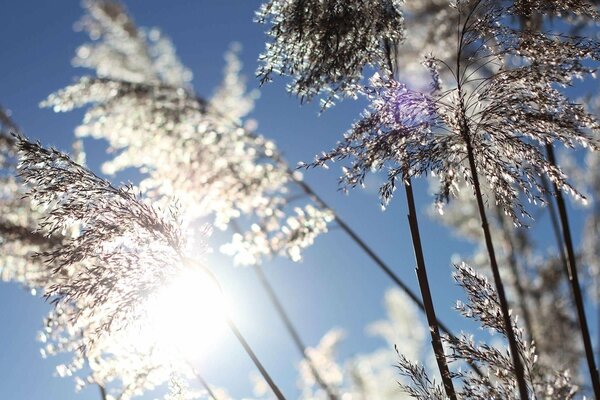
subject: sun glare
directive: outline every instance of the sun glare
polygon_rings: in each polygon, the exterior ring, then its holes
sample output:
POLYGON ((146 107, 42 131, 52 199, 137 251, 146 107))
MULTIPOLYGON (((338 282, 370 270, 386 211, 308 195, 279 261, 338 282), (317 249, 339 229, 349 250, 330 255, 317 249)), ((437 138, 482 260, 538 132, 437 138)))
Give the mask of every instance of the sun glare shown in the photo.
POLYGON ((149 302, 149 319, 151 327, 151 334, 155 336, 158 344, 167 348, 172 347, 189 359, 197 359, 216 349, 226 330, 226 303, 223 295, 219 288, 207 273, 199 269, 186 269, 162 289, 149 302))

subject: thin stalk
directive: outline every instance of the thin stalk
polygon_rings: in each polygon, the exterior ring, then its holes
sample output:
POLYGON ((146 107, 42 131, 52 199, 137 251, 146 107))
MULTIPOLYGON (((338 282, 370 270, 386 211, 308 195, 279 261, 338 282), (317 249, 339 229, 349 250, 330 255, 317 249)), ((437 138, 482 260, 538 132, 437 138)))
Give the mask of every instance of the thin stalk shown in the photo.
MULTIPOLYGON (((367 243, 342 219, 336 211, 332 208, 304 181, 294 178, 294 175, 289 171, 289 175, 300 188, 317 204, 324 209, 330 209, 337 224, 366 255, 405 293, 422 312, 426 313, 426 308, 424 303, 419 297, 396 273, 392 271, 391 267, 381 259, 367 243)), ((457 338, 447 326, 436 317, 436 321, 437 325, 442 332, 449 336, 450 340, 457 340, 457 338)), ((476 364, 469 361, 468 363, 474 372, 483 377, 484 375, 476 364)))
POLYGON ((227 322, 230 329, 234 334, 263 377, 275 395, 278 400, 285 400, 285 397, 277 386, 256 355, 237 327, 233 320, 227 315, 227 322))
POLYGON ((466 143, 468 159, 481 221, 484 236, 497 293, 498 295, 511 355, 518 388, 521 400, 526 400, 529 398, 524 369, 523 365, 521 361, 513 325, 511 320, 509 308, 496 257, 486 213, 475 161, 474 153, 469 136, 468 128, 465 123, 462 128, 466 143))
MULTIPOLYGON (((577 309, 578 318, 588 366, 595 398, 600 400, 600 380, 594 357, 594 353, 586 317, 583 298, 578 275, 575 252, 572 240, 569 219, 563 195, 558 186, 554 183, 554 191, 560 219, 561 223, 564 246, 564 250, 567 254, 568 276, 577 309)), ((551 144, 547 144, 546 147, 548 158, 552 165, 556 166, 556 162, 553 148, 551 144)))
POLYGON ((281 302, 267 278, 262 267, 254 263, 253 268, 262 286, 267 293, 270 300, 274 306, 278 314, 296 347, 299 352, 306 361, 314 377, 318 384, 325 392, 330 400, 337 400, 338 398, 331 388, 327 385, 314 365, 313 361, 307 356, 306 351, 307 347, 301 338, 296 328, 289 317, 281 302))
POLYGON ((549 184, 547 179, 544 175, 541 180, 545 193, 546 201, 548 205, 548 210, 554 235, 559 255, 563 269, 567 277, 569 275, 568 268, 567 260, 565 254, 561 228, 559 224, 559 217, 556 215, 558 214, 554 204, 552 193, 550 189, 549 184))
MULTIPOLYGON (((476 165, 469 127, 466 114, 466 110, 462 88, 463 80, 459 78, 456 80, 460 106, 459 112, 460 114, 460 132, 466 145, 469 165, 483 231, 495 285, 499 300, 513 364, 518 389, 521 400, 525 400, 529 399, 524 368, 520 358, 519 350, 506 296, 496 257, 491 233, 488 222, 476 165)), ((467 24, 482 0, 478 0, 471 9, 464 22, 462 29, 458 28, 460 32, 458 43, 456 62, 456 77, 460 77, 462 52, 464 49, 464 40, 467 29, 467 24)), ((460 13, 459 15, 459 27, 460 25, 460 13)))
POLYGON ((445 356, 438 325, 428 280, 424 256, 420 236, 417 216, 412 187, 410 182, 410 178, 407 178, 404 185, 406 194, 408 209, 408 218, 417 267, 416 272, 418 279, 419 285, 425 308, 426 315, 432 340, 431 342, 446 394, 452 400, 457 400, 450 373, 445 356))
MULTIPOLYGON (((292 322, 288 314, 272 286, 268 280, 261 265, 257 263, 252 264, 253 270, 271 302, 275 308, 278 315, 282 321, 295 346, 300 353, 302 357, 307 363, 317 383, 325 392, 330 400, 338 400, 336 395, 323 379, 312 361, 306 353, 306 346, 298 331, 292 322)), ((231 223, 232 229, 237 235, 242 231, 234 219, 231 223)))
POLYGON ((503 236, 503 242, 507 256, 507 260, 513 279, 518 298, 519 307, 522 313, 524 324, 526 329, 529 334, 529 338, 534 341, 534 334, 531 314, 526 299, 526 293, 521 278, 521 273, 515 253, 515 248, 511 233, 506 225, 506 222, 504 216, 500 207, 496 206, 497 217, 503 236))
MULTIPOLYGON (((425 311, 425 306, 417 294, 390 268, 374 251, 325 201, 319 196, 315 192, 310 186, 303 181, 298 180, 294 182, 311 198, 321 207, 332 211, 335 221, 338 225, 365 254, 403 291, 404 291, 420 310, 425 311)), ((450 336, 454 336, 446 325, 437 319, 437 324, 442 331, 450 336)))
MULTIPOLYGON (((246 352, 267 383, 278 400, 285 400, 285 397, 275 383, 268 372, 264 367, 243 335, 239 330, 237 326, 229 314, 226 309, 224 317, 229 328, 246 352)), ((210 280, 215 284, 221 294, 224 293, 222 288, 218 280, 212 271, 205 266, 194 259, 186 257, 184 257, 184 263, 189 263, 202 269, 210 280)))
POLYGON ((106 390, 103 385, 97 384, 98 388, 99 388, 100 396, 102 400, 107 400, 107 395, 106 390))
POLYGON ((214 400, 218 400, 216 396, 210 387, 207 382, 202 376, 195 368, 190 365, 195 378, 207 392, 210 398, 214 400))

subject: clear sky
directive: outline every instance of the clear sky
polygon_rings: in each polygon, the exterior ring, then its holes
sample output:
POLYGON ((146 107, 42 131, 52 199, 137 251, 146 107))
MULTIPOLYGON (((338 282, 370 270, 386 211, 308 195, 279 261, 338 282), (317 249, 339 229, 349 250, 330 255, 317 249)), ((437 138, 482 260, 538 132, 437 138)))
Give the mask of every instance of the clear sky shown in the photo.
MULTIPOLYGON (((77 0, 47 1, 3 1, 0 29, 0 104, 12 111, 15 120, 29 136, 68 151, 73 138, 73 130, 81 119, 81 111, 59 114, 38 107, 39 102, 52 92, 90 71, 72 68, 70 61, 77 46, 88 39, 84 34, 74 32, 73 25, 83 13, 77 0)), ((340 348, 341 359, 384 345, 381 341, 368 337, 363 330, 366 325, 384 316, 383 294, 392 284, 356 246, 338 229, 334 229, 304 254, 304 260, 297 265, 280 258, 266 265, 266 271, 307 343, 315 345, 323 334, 333 326, 347 330, 347 339, 340 348)), ((181 59, 194 73, 193 85, 200 95, 210 96, 220 80, 224 63, 223 54, 233 41, 243 45, 242 57, 250 88, 259 85, 254 78, 257 57, 264 47, 264 27, 252 22, 254 13, 260 4, 259 0, 128 0, 126 5, 139 26, 158 27, 173 40, 181 59)), ((99 399, 95 387, 75 395, 73 380, 53 377, 56 359, 42 360, 35 337, 50 306, 13 284, 0 283, 0 398, 13 400, 62 399, 99 399)), ((261 88, 261 96, 252 115, 259 123, 259 130, 264 136, 274 139, 292 165, 302 160, 309 162, 317 152, 330 149, 366 104, 348 100, 319 116, 317 105, 302 106, 285 92, 283 78, 272 84, 261 88)), ((400 190, 387 211, 381 212, 374 178, 365 190, 357 190, 346 196, 337 190, 338 167, 325 171, 308 171, 306 179, 416 291, 413 255, 406 221, 403 194, 400 190)), ((216 254, 211 257, 212 267, 223 280, 226 292, 232 296, 240 327, 285 393, 295 398, 298 355, 250 269, 234 268, 226 257, 216 254)), ((424 248, 433 284, 434 297, 440 316, 458 332, 462 325, 450 308, 461 293, 451 282, 451 255, 455 253, 470 254, 470 245, 452 236, 426 216, 432 200, 424 181, 416 182, 424 248)), ((252 395, 248 375, 253 367, 233 339, 226 339, 202 360, 200 368, 210 382, 225 387, 237 398, 252 395)), ((85 142, 90 166, 97 171, 104 157, 104 144, 89 140, 85 142)), ((576 218, 575 231, 577 237, 581 225, 576 218)))

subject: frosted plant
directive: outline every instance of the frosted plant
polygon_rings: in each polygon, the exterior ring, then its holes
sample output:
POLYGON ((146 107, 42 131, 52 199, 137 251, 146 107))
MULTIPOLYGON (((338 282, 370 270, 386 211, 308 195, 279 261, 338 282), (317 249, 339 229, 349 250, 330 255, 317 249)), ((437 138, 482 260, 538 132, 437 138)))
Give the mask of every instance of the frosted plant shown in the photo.
MULTIPOLYGON (((321 165, 333 159, 352 159, 351 167, 346 169, 341 182, 352 187, 362 182, 367 171, 388 169, 388 181, 381 189, 382 201, 387 204, 395 188, 395 181, 431 172, 437 175, 441 183, 437 201, 444 202, 450 195, 456 180, 463 177, 472 183, 466 162, 469 147, 474 154, 476 169, 494 190, 496 201, 508 212, 514 215, 514 207, 526 214, 518 199, 519 192, 525 193, 531 201, 542 201, 543 189, 537 181, 538 174, 544 174, 563 189, 577 195, 566 181, 563 173, 549 163, 532 142, 543 144, 559 141, 570 147, 580 145, 597 149, 597 138, 590 134, 589 129, 599 129, 596 120, 579 105, 569 101, 554 85, 569 85, 573 79, 593 71, 582 65, 583 59, 598 59, 598 46, 594 41, 563 35, 521 31, 504 24, 506 15, 518 15, 518 8, 503 8, 502 3, 489 1, 459 2, 454 12, 468 15, 459 27, 458 70, 449 69, 458 80, 446 90, 426 92, 415 91, 392 79, 376 74, 365 89, 372 102, 370 107, 334 150, 318 158, 313 165, 321 165), (474 78, 474 70, 482 60, 500 63, 501 69, 484 78, 474 78), (488 47, 489 37, 494 37, 495 47, 488 47)), ((437 66, 432 72, 434 87, 438 86, 436 69, 450 64, 435 54, 427 59, 427 67, 437 66)))
POLYGON ((590 272, 597 277, 600 276, 600 177, 597 175, 600 168, 600 155, 591 153, 587 155, 585 162, 586 179, 588 183, 588 192, 592 198, 591 211, 585 223, 582 244, 582 254, 585 264, 590 268, 590 272))
POLYGON ((395 288, 387 291, 385 295, 385 304, 387 315, 386 319, 372 323, 366 328, 369 335, 380 337, 386 341, 390 349, 395 345, 399 347, 410 359, 418 359, 423 348, 424 326, 418 323, 419 317, 414 307, 408 301, 405 295, 395 288), (411 329, 407 329, 407 325, 410 321, 411 329))
MULTIPOLYGON (((57 279, 45 288, 45 295, 56 307, 47 322, 49 338, 68 351, 79 350, 71 364, 57 369, 60 375, 69 375, 83 367, 83 361, 88 359, 92 372, 90 380, 113 379, 111 368, 111 362, 129 363, 119 377, 127 387, 123 397, 140 394, 140 384, 152 387, 157 375, 167 370, 178 375, 190 369, 180 367, 186 363, 172 331, 168 333, 169 345, 161 331, 174 322, 167 320, 176 310, 164 310, 164 304, 182 291, 214 292, 213 301, 222 302, 220 285, 207 269, 185 255, 189 253, 174 209, 164 213, 141 201, 129 187, 118 189, 54 149, 48 150, 19 136, 17 143, 19 154, 19 175, 30 188, 26 195, 48 209, 38 225, 48 235, 77 225, 78 230, 73 237, 59 246, 41 254, 57 279)), ((224 309, 219 309, 217 303, 205 308, 219 314, 208 324, 212 330, 216 328, 218 318, 228 325, 280 400, 283 396, 224 309)), ((188 310, 189 315, 204 317, 198 310, 206 296, 190 300, 195 311, 188 310)), ((197 326, 180 328, 177 334, 196 333, 197 326)), ((179 302, 172 307, 182 308, 187 305, 179 302)), ((57 347, 51 342, 48 352, 54 351, 57 347)))
POLYGON ((547 1, 537 0, 514 0, 514 9, 516 14, 521 16, 530 17, 536 14, 543 16, 559 17, 574 16, 584 18, 595 19, 599 17, 597 6, 597 2, 593 0, 573 0, 567 1, 551 0, 547 1))
POLYGON ((543 174, 564 189, 578 197, 577 192, 568 184, 562 171, 548 162, 536 146, 523 141, 524 136, 543 144, 556 140, 570 146, 577 144, 597 148, 596 140, 586 132, 587 127, 598 128, 594 119, 579 106, 569 102, 551 86, 558 79, 568 81, 568 76, 549 76, 533 64, 512 70, 504 70, 485 80, 471 92, 459 94, 458 89, 443 92, 423 93, 411 90, 401 83, 376 75, 368 88, 372 102, 370 108, 345 136, 336 149, 316 159, 312 165, 323 165, 331 160, 352 159, 351 167, 345 169, 341 180, 344 185, 351 187, 362 184, 367 173, 373 170, 388 169, 388 181, 380 190, 382 202, 387 205, 396 187, 396 180, 419 176, 430 172, 438 176, 441 184, 437 197, 439 203, 446 201, 454 190, 457 179, 464 177, 470 184, 469 166, 464 164, 469 147, 474 154, 477 170, 493 189, 497 202, 516 219, 515 206, 523 215, 529 215, 518 199, 519 191, 524 192, 531 201, 542 202, 544 189, 537 181, 538 174, 543 174), (531 108, 522 107, 529 102, 540 102, 531 108), (531 90, 537 90, 533 96, 531 90))
POLYGON ((387 68, 386 53, 390 51, 391 47, 403 39, 403 18, 400 10, 401 0, 272 0, 262 5, 257 14, 257 21, 269 25, 268 35, 270 40, 267 44, 265 53, 259 57, 262 62, 257 73, 263 82, 269 81, 272 74, 289 75, 292 81, 287 90, 308 101, 317 95, 325 95, 324 106, 329 106, 336 95, 353 96, 358 92, 363 70, 368 64, 378 68, 387 68))
MULTIPOLYGON (((106 70, 100 70, 99 64, 90 62, 84 65, 96 69, 99 78, 86 78, 50 96, 44 105, 53 107, 57 111, 66 111, 89 104, 83 123, 77 130, 78 135, 106 139, 118 154, 103 166, 105 173, 115 173, 132 166, 148 173, 139 186, 147 195, 165 205, 173 195, 179 198, 185 224, 204 216, 214 215, 216 226, 223 229, 240 216, 247 216, 249 229, 241 229, 226 248, 239 262, 256 263, 264 256, 280 253, 299 257, 299 248, 310 245, 316 236, 326 231, 326 222, 330 217, 326 210, 312 206, 287 205, 296 196, 292 184, 301 177, 291 172, 279 154, 274 143, 243 128, 239 123, 252 108, 257 94, 253 91, 247 93, 244 80, 240 75, 239 46, 234 46, 226 55, 227 63, 224 80, 210 100, 200 99, 188 88, 183 88, 172 79, 166 79, 157 67, 140 79, 127 80, 128 75, 119 72, 130 65, 132 74, 143 65, 150 65, 142 55, 152 50, 140 51, 139 33, 122 37, 114 57, 115 74, 109 72, 111 63, 105 64, 106 70), (126 47, 121 41, 135 41, 126 47), (294 212, 298 217, 288 217, 288 212, 294 212), (118 62, 123 58, 132 59, 126 62, 118 62), (292 228, 288 225, 301 221, 292 228)), ((97 47, 114 49, 112 31, 119 29, 122 20, 130 21, 128 31, 136 28, 121 8, 120 14, 104 12, 103 29, 97 36, 95 30, 88 30, 91 35, 98 38, 97 47)), ((86 54, 92 60, 96 58, 95 47, 86 47, 86 54)), ((89 18, 95 19, 96 8, 88 6, 89 18)), ((111 10, 118 6, 106 2, 111 10)))
MULTIPOLYGON (((589 203, 583 230, 580 251, 583 264, 587 266, 588 271, 591 276, 595 278, 589 282, 600 279, 600 178, 597 173, 600 167, 600 155, 597 153, 588 153, 585 157, 582 167, 576 163, 573 157, 566 154, 560 154, 562 161, 569 163, 569 172, 579 184, 583 187, 585 192, 589 199, 589 203)), ((584 100, 586 105, 597 115, 600 110, 600 98, 592 92, 591 96, 584 100)), ((596 297, 600 296, 598 290, 598 286, 589 289, 588 294, 596 297)))
MULTIPOLYGON (((432 55, 443 60, 450 65, 456 65, 456 38, 457 32, 456 27, 460 24, 459 20, 466 17, 464 9, 461 15, 449 6, 448 0, 423 0, 419 1, 405 1, 403 5, 405 20, 406 39, 397 46, 392 53, 392 64, 397 66, 393 71, 398 80, 404 82, 412 88, 422 90, 431 84, 431 79, 427 70, 423 68, 423 60, 432 55)), ((478 63, 481 68, 474 74, 480 77, 498 68, 498 63, 482 60, 478 63)), ((436 72, 439 76, 439 83, 453 80, 452 73, 444 68, 436 68, 436 72)), ((473 49, 465 49, 466 54, 470 53, 473 49)), ((474 4, 477 0, 464 2, 474 4)), ((472 60, 477 64, 476 58, 472 60)))
POLYGON ((169 382, 169 392, 163 400, 191 400, 200 399, 223 400, 233 400, 228 394, 227 391, 221 388, 211 388, 211 394, 206 397, 204 393, 190 389, 186 381, 175 375, 169 382))
POLYGON ((162 357, 154 356, 153 343, 144 342, 143 337, 131 336, 132 325, 140 329, 147 311, 144 306, 148 297, 184 269, 183 260, 184 240, 173 215, 165 216, 139 200, 129 189, 118 189, 72 161, 65 155, 55 150, 47 150, 22 138, 16 138, 19 152, 19 175, 28 186, 27 196, 45 210, 39 222, 40 231, 51 237, 56 232, 72 232, 73 236, 41 254, 52 277, 43 283, 44 293, 56 305, 46 321, 46 327, 39 339, 45 343, 42 355, 52 355, 62 352, 75 352, 70 363, 57 366, 59 376, 71 376, 88 366, 92 372, 87 377, 77 379, 78 386, 88 383, 96 383, 104 386, 116 379, 121 380, 121 398, 128 398, 144 389, 164 382, 173 370, 166 367, 166 360, 173 360, 162 352, 162 357))
POLYGON ((48 237, 36 231, 37 220, 41 217, 42 211, 34 204, 24 197, 25 192, 21 181, 16 175, 17 162, 16 155, 17 151, 15 140, 12 135, 21 132, 7 112, 0 107, 0 247, 2 256, 0 258, 0 280, 17 282, 30 289, 35 293, 36 289, 42 288, 51 278, 50 271, 41 260, 30 258, 35 253, 48 250, 60 244, 64 239, 64 235, 58 234, 48 237))
POLYGON ((213 108, 226 117, 236 121, 240 121, 250 113, 254 108, 255 101, 259 96, 259 92, 255 89, 248 92, 246 80, 242 73, 242 64, 239 57, 242 48, 239 43, 233 43, 225 55, 226 64, 224 70, 224 75, 222 81, 213 94, 210 103, 213 108))
MULTIPOLYGON (((455 362, 469 360, 475 362, 487 371, 486 375, 480 376, 468 371, 455 372, 456 378, 461 380, 463 384, 458 398, 471 399, 519 399, 513 365, 510 356, 506 350, 486 343, 476 343, 472 337, 464 335, 455 340, 447 339, 452 352, 449 358, 455 362)), ((494 289, 485 278, 466 265, 456 265, 455 279, 466 292, 468 301, 466 303, 458 302, 457 309, 463 316, 479 323, 483 328, 504 336, 506 332, 497 295, 494 289)), ((513 319, 521 359, 524 363, 527 384, 533 398, 554 399, 572 399, 578 390, 572 383, 568 371, 546 371, 538 368, 536 350, 534 346, 523 339, 522 332, 513 319)), ((442 388, 431 379, 423 368, 400 355, 399 369, 401 374, 410 379, 410 383, 403 385, 404 389, 415 399, 445 399, 442 388)))
MULTIPOLYGON (((351 166, 345 169, 341 181, 347 188, 362 184, 367 172, 387 169, 388 181, 379 189, 383 204, 388 204, 395 189, 397 178, 409 185, 411 177, 432 173, 439 177, 440 189, 437 195, 438 204, 447 201, 454 191, 457 179, 463 179, 469 183, 475 194, 490 262, 502 308, 521 398, 528 398, 523 369, 520 361, 503 285, 487 221, 482 186, 493 188, 494 200, 518 225, 520 217, 529 215, 520 201, 521 194, 531 202, 544 202, 545 187, 537 180, 542 174, 560 190, 582 197, 567 181, 563 172, 535 146, 552 145, 555 141, 572 148, 576 145, 598 149, 598 123, 582 106, 572 102, 555 87, 570 85, 574 79, 590 74, 593 70, 583 65, 584 60, 599 60, 599 45, 594 41, 561 34, 516 29, 507 21, 510 16, 522 17, 520 9, 500 2, 479 0, 474 2, 459 2, 455 4, 457 14, 466 16, 458 19, 456 66, 432 54, 424 63, 432 76, 431 90, 427 92, 416 91, 388 76, 375 75, 365 90, 371 97, 371 106, 334 150, 317 158, 311 165, 323 165, 333 160, 351 159, 351 166), (447 68, 455 79, 448 90, 440 84, 440 68, 447 68), (483 78, 478 75, 482 65, 497 63, 499 67, 483 78)), ((596 368, 590 367, 597 389, 596 368)), ((449 378, 444 383, 449 396, 449 378)), ((593 365, 591 352, 587 352, 589 362, 593 365)), ((582 328, 583 339, 589 336, 582 328)))
POLYGON ((97 325, 96 332, 98 337, 125 327, 131 322, 142 317, 139 305, 149 293, 158 288, 181 270, 185 242, 174 214, 163 216, 156 210, 144 203, 128 188, 118 189, 72 161, 65 155, 53 149, 48 150, 19 137, 17 146, 19 150, 19 175, 29 187, 28 197, 49 209, 38 226, 48 235, 68 229, 75 224, 79 224, 79 234, 57 248, 45 253, 44 258, 53 265, 53 274, 63 275, 65 279, 46 287, 45 295, 59 305, 76 304, 82 300, 86 307, 77 309, 73 317, 76 324, 79 319, 95 321, 97 325), (87 266, 70 275, 70 267, 81 262, 86 262, 87 266))
MULTIPOLYGON (((510 218, 502 213, 496 205, 497 212, 489 221, 492 234, 496 240, 498 260, 500 264, 506 266, 502 271, 509 297, 514 300, 512 307, 522 318, 525 337, 534 340, 539 354, 538 368, 551 368, 568 369, 576 377, 579 370, 579 363, 582 352, 580 342, 571 339, 578 334, 577 322, 571 310, 570 296, 562 261, 556 254, 539 253, 534 239, 535 233, 523 228, 511 229, 510 218), (562 342, 561 346, 555 345, 562 342)), ((479 217, 475 200, 466 190, 460 190, 451 203, 444 207, 443 215, 432 211, 435 217, 454 230, 461 236, 473 241, 477 246, 475 253, 467 258, 469 263, 480 273, 485 275, 489 269, 489 261, 485 253, 484 239, 481 233, 479 217)))
POLYGON ((77 27, 88 32, 93 41, 83 45, 77 49, 73 64, 78 66, 95 69, 99 77, 139 83, 146 82, 165 83, 171 86, 184 87, 191 81, 192 75, 190 71, 181 64, 169 39, 165 38, 156 28, 147 32, 139 31, 120 3, 108 0, 84 0, 83 5, 87 11, 87 15, 78 22, 77 27))
MULTIPOLYGON (((166 366, 166 360, 172 359, 163 353, 159 359, 157 350, 150 350, 149 343, 141 344, 138 336, 134 342, 123 333, 117 341, 112 335, 110 340, 103 339, 100 345, 97 340, 93 346, 86 342, 96 334, 97 324, 84 318, 74 323, 81 308, 85 308, 86 300, 82 299, 75 304, 57 305, 46 319, 44 330, 37 335, 43 346, 41 354, 45 357, 69 352, 74 356, 69 362, 56 367, 57 374, 62 377, 75 376, 77 390, 88 384, 97 384, 104 388, 110 386, 110 392, 117 393, 119 398, 125 399, 148 388, 157 386, 164 382, 175 369, 166 366)), ((48 215, 48 207, 26 198, 26 190, 21 179, 17 175, 17 139, 2 132, 0 139, 5 163, 2 170, 2 184, 0 231, 2 255, 0 262, 3 280, 18 282, 31 289, 33 294, 38 290, 44 292, 49 287, 62 284, 80 271, 90 267, 86 262, 74 263, 68 267, 59 265, 58 261, 47 263, 40 257, 33 257, 39 253, 47 253, 64 248, 65 244, 81 231, 79 224, 73 223, 69 228, 48 236, 45 232, 37 229, 40 221, 48 215), (55 268, 60 268, 60 273, 56 273, 55 268)), ((11 121, 6 113, 2 111, 3 128, 7 127, 14 132, 18 132, 16 125, 11 121)), ((80 143, 75 142, 75 157, 82 161, 85 157, 80 143)))
POLYGON ((539 368, 569 370, 578 383, 582 379, 578 373, 581 369, 581 359, 584 354, 581 342, 573 339, 579 335, 579 325, 577 319, 572 310, 573 305, 565 277, 564 264, 560 258, 548 256, 548 257, 532 261, 537 275, 532 281, 527 289, 528 300, 531 309, 536 311, 531 314, 536 348, 539 354, 539 368), (556 343, 563 343, 557 347, 556 343))
POLYGON ((243 234, 235 233, 230 243, 221 246, 221 251, 234 257, 235 263, 241 265, 250 265, 260 263, 261 259, 273 254, 286 254, 292 261, 299 261, 301 257, 301 250, 312 245, 315 239, 320 233, 327 232, 327 224, 333 220, 333 213, 329 210, 318 209, 309 204, 304 209, 297 207, 293 209, 296 215, 287 217, 284 227, 279 226, 277 220, 273 221, 277 229, 269 229, 269 218, 261 225, 253 224, 250 231, 243 234))
POLYGON ((42 344, 42 357, 47 357, 71 354, 72 358, 67 362, 57 365, 56 370, 59 377, 73 377, 78 391, 91 384, 97 384, 105 388, 108 394, 120 399, 126 400, 170 382, 173 376, 189 378, 191 374, 189 366, 177 357, 177 353, 170 347, 166 348, 163 343, 159 343, 153 335, 149 335, 147 331, 139 321, 132 321, 132 326, 97 338, 97 322, 81 319, 74 323, 73 319, 79 315, 78 307, 86 307, 81 300, 77 305, 57 305, 45 320, 45 327, 38 337, 42 344))
POLYGON ((199 399, 201 395, 190 390, 186 382, 176 376, 174 376, 169 383, 169 392, 163 400, 192 400, 199 399))

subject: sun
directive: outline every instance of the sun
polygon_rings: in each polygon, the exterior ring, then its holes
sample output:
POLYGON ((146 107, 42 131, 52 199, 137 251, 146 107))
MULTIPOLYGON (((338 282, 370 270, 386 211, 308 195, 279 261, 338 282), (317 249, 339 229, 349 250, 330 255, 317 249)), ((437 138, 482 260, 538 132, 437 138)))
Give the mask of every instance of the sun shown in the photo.
POLYGON ((219 345, 227 329, 227 305, 222 292, 211 275, 199 268, 186 268, 148 300, 148 311, 149 333, 158 344, 166 348, 173 348, 189 360, 196 360, 215 350, 219 345))

